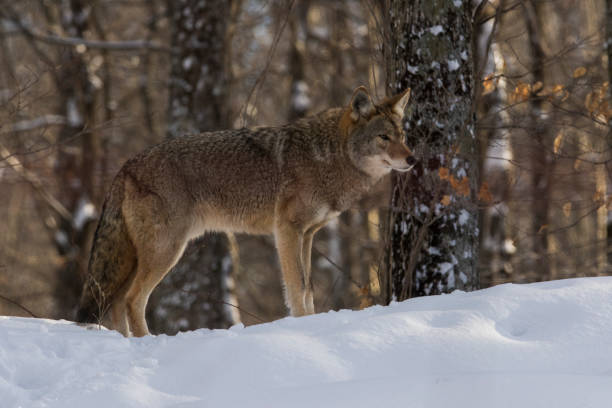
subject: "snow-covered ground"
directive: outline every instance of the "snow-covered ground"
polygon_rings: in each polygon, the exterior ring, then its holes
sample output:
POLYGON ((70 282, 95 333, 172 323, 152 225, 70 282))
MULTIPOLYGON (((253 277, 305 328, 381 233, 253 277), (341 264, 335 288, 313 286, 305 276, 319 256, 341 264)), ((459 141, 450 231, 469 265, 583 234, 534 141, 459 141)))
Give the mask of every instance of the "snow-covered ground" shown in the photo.
POLYGON ((172 337, 163 336, 127 339, 112 331, 87 330, 67 322, 0 316, 0 407, 114 407, 450 407, 457 408, 612 407, 612 277, 567 280, 527 285, 503 285, 480 291, 415 299, 385 307, 374 307, 358 312, 345 311, 325 313, 303 318, 286 318, 269 324, 226 330, 201 330, 172 337))

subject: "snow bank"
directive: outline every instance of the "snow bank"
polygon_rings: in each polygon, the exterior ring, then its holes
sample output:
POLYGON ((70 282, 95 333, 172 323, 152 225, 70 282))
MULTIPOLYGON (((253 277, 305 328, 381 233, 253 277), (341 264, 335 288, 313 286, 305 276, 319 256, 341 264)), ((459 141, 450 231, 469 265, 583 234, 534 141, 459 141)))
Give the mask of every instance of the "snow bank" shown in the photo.
POLYGON ((331 312, 303 318, 286 318, 269 324, 226 330, 201 330, 172 337, 163 336, 127 339, 112 331, 86 330, 69 322, 8 317, 0 317, 0 407, 284 407, 496 407, 609 407, 612 403, 612 277, 576 279, 528 285, 503 285, 480 291, 415 299, 386 307, 374 307, 358 312, 331 312))

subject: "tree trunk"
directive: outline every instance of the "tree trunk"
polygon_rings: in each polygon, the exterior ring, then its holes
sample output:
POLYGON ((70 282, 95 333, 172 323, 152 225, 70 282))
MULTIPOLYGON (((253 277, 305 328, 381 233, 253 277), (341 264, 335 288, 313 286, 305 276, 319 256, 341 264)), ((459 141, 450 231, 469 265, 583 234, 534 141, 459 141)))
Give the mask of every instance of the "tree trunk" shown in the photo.
POLYGON ((469 1, 437 0, 394 0, 389 3, 386 25, 389 29, 384 47, 387 64, 388 91, 391 95, 409 87, 412 95, 405 117, 406 141, 420 162, 410 173, 393 174, 389 235, 387 253, 388 265, 387 300, 402 300, 413 296, 432 295, 451 291, 455 289, 470 290, 477 289, 479 282, 477 269, 478 237, 476 196, 478 191, 477 143, 474 135, 472 37, 471 7, 469 1))
POLYGON ((310 3, 308 0, 301 0, 292 14, 289 20, 290 47, 288 59, 289 71, 291 79, 288 121, 292 122, 305 116, 311 107, 311 103, 309 95, 309 88, 305 76, 306 45, 307 27, 307 16, 310 3))
MULTIPOLYGON (((604 275, 612 273, 612 234, 612 225, 607 206, 603 205, 599 207, 597 214, 597 238, 599 242, 598 249, 598 259, 599 273, 604 275)), ((605 41, 608 65, 607 69, 608 77, 608 81, 612 82, 612 0, 606 0, 605 41)), ((603 163, 596 166, 596 189, 601 192, 602 197, 607 197, 607 179, 606 175, 607 171, 606 164, 603 163)), ((599 144, 601 162, 604 159, 609 159, 609 152, 612 145, 612 131, 612 117, 608 122, 608 133, 599 144)), ((609 105, 612 106, 612 91, 611 98, 609 105)))
MULTIPOLYGON (((172 56, 169 99, 168 124, 168 137, 180 137, 186 134, 231 127, 228 99, 230 78, 229 63, 230 28, 231 20, 239 5, 237 0, 229 2, 220 0, 208 1, 187 0, 179 2, 167 1, 171 27, 171 46, 178 51, 172 56)), ((231 255, 228 239, 224 235, 216 234, 201 238, 189 244, 182 258, 152 295, 149 313, 150 328, 154 332, 175 333, 180 330, 191 330, 203 327, 214 328, 226 328, 237 322, 237 314, 232 306, 236 304, 232 294, 231 272, 236 265, 235 256, 231 255)))
MULTIPOLYGON (((531 167, 532 221, 531 231, 533 238, 533 249, 535 260, 531 269, 534 274, 534 280, 540 280, 539 277, 552 278, 548 256, 549 248, 549 238, 548 233, 550 221, 549 216, 551 181, 550 177, 552 161, 549 152, 551 143, 547 125, 543 118, 543 99, 535 95, 530 101, 529 107, 532 135, 534 145, 530 153, 531 167)), ((531 54, 531 69, 533 77, 533 83, 545 83, 544 64, 546 56, 542 45, 541 22, 542 17, 539 5, 532 1, 523 3, 531 54)))
MULTIPOLYGON (((60 65, 56 78, 56 86, 60 95, 60 111, 67 120, 59 135, 56 164, 54 169, 59 188, 59 200, 72 215, 71 219, 64 219, 59 222, 55 236, 55 246, 65 260, 58 270, 58 283, 55 290, 59 317, 72 318, 73 308, 77 301, 81 291, 87 266, 96 217, 92 202, 98 202, 98 191, 95 176, 95 170, 99 160, 99 144, 95 127, 95 107, 96 91, 89 78, 88 66, 84 55, 87 49, 76 47, 62 47, 58 49, 60 65)), ((63 31, 69 36, 82 38, 89 25, 90 5, 80 0, 72 0, 62 4, 59 11, 63 31)))

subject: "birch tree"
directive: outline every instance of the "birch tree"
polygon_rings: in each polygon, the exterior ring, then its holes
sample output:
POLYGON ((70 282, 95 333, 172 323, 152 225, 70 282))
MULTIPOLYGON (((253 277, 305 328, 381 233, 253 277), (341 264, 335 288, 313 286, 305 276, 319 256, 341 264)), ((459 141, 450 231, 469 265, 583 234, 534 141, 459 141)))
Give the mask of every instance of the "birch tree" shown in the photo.
POLYGON ((412 296, 433 295, 458 289, 471 290, 478 287, 477 258, 478 231, 476 198, 478 193, 477 146, 473 126, 474 121, 473 104, 472 21, 470 2, 466 0, 391 0, 383 10, 387 10, 385 26, 389 28, 384 46, 387 63, 388 93, 395 94, 409 87, 412 95, 405 116, 406 141, 420 162, 410 173, 393 175, 388 246, 388 258, 389 278, 387 283, 388 299, 402 300, 412 296))

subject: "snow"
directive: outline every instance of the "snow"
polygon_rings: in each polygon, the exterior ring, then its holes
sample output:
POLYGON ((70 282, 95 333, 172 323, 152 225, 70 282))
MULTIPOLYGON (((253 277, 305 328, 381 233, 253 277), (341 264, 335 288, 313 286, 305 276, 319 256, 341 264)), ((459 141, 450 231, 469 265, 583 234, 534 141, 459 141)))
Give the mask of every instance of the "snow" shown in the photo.
POLYGON ((97 217, 95 206, 89 201, 83 197, 79 199, 73 220, 73 224, 76 230, 81 230, 88 221, 95 220, 97 217))
POLYGON ((459 221, 459 224, 463 226, 464 225, 467 223, 470 217, 470 215, 468 211, 464 209, 461 209, 458 221, 459 221))
POLYGON ((292 100, 292 104, 295 110, 300 111, 305 111, 309 109, 311 105, 311 101, 308 95, 309 88, 306 82, 300 80, 295 83, 294 86, 292 100))
POLYGON ((412 66, 408 64, 407 63, 406 69, 412 74, 416 74, 419 70, 418 66, 412 66))
POLYGON ((429 28, 430 33, 436 36, 443 32, 444 32, 444 28, 440 25, 436 25, 429 28))
POLYGON ((456 70, 459 69, 460 65, 458 61, 455 59, 451 59, 447 61, 448 67, 451 72, 456 70))
POLYGON ((169 337, 124 338, 114 331, 85 329, 69 322, 0 316, 0 394, 3 408, 138 407, 369 407, 374 406, 479 408, 542 407, 609 407, 612 396, 612 276, 558 281, 526 285, 507 284, 480 291, 419 298, 385 307, 377 306, 356 312, 350 311, 330 312, 302 318, 290 318, 246 328, 239 325, 227 330, 200 330, 169 337))
POLYGON ((67 118, 69 125, 73 127, 77 127, 83 124, 83 120, 79 112, 74 98, 72 97, 67 100, 67 118))

